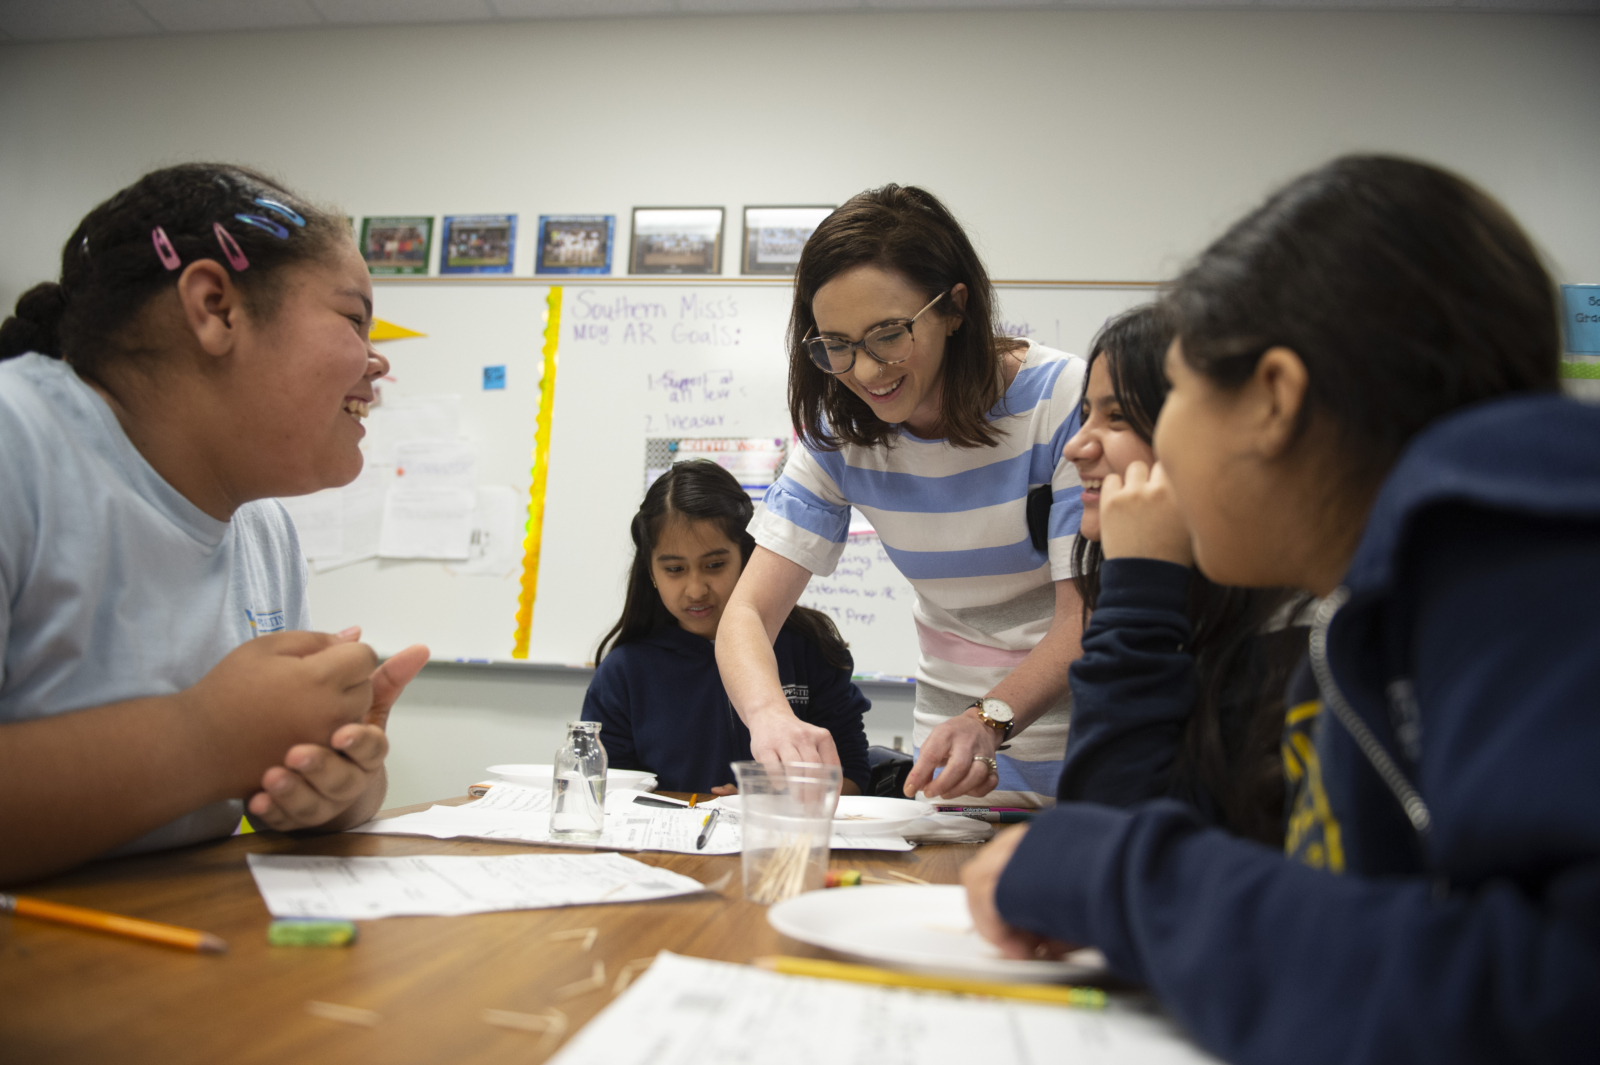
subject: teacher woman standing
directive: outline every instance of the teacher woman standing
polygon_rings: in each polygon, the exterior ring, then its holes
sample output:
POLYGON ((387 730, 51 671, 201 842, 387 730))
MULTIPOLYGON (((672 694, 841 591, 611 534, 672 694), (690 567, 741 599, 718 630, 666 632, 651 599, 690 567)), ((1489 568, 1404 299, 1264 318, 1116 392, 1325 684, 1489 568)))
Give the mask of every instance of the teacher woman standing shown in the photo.
POLYGON ((935 197, 919 188, 890 185, 855 196, 826 219, 807 241, 798 264, 789 339, 789 406, 801 443, 749 526, 758 546, 724 612, 715 652, 726 690, 749 730, 755 759, 838 762, 828 731, 800 722, 785 699, 771 645, 813 574, 831 575, 845 545, 852 506, 869 518, 889 556, 915 590, 914 616, 919 639, 914 739, 920 754, 905 791, 939 798, 986 796, 989 805, 1049 805, 1060 770, 1070 715, 1067 670, 1080 653, 1081 604, 1070 579, 1070 558, 1081 512, 1079 480, 1062 447, 1077 430, 1084 362, 1032 342, 996 335, 992 289, 985 269, 958 223, 935 197), (1031 536, 1028 496, 1044 485, 1052 490, 1047 512, 1037 503, 1031 536))

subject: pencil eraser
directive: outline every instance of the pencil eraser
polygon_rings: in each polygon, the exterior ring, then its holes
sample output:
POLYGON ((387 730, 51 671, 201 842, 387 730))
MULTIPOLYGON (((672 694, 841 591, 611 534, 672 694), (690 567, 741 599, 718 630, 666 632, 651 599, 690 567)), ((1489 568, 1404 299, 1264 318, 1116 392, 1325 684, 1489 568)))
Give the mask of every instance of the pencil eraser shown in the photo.
POLYGON ((269 926, 267 938, 270 946, 299 947, 344 947, 353 944, 357 938, 357 927, 353 922, 345 920, 319 919, 284 919, 273 921, 269 926))

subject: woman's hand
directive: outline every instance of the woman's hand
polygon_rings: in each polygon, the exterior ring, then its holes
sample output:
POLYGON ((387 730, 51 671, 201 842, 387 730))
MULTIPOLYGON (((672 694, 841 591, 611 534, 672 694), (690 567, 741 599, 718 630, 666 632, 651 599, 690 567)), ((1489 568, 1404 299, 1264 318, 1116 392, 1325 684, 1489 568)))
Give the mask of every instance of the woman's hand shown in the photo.
POLYGON ((774 763, 804 762, 828 765, 841 765, 831 731, 802 721, 785 706, 781 709, 752 715, 748 725, 751 735, 752 759, 759 762, 774 763))
POLYGON ((1009 926, 999 914, 995 901, 998 882, 1008 863, 1027 831, 1027 825, 1017 825, 1000 832, 961 869, 961 881, 967 892, 968 905, 977 931, 1000 950, 1006 957, 1018 959, 1060 958, 1078 947, 1009 926))
POLYGON ((969 709, 965 713, 945 721, 935 728, 921 746, 918 758, 906 781, 904 792, 910 798, 920 790, 927 798, 944 798, 962 795, 982 796, 995 789, 999 779, 984 759, 993 759, 1000 742, 1000 732, 978 718, 976 709, 969 709), (934 772, 942 767, 936 778, 934 772))
POLYGON ((384 662, 371 675, 372 702, 361 722, 343 725, 332 734, 328 745, 298 744, 287 752, 283 764, 268 769, 261 778, 261 789, 246 804, 251 817, 278 831, 286 831, 323 826, 342 828, 366 822, 381 804, 386 787, 384 763, 389 747, 385 727, 394 702, 429 659, 428 648, 415 644, 384 662))
POLYGON ((1100 500, 1101 547, 1105 558, 1149 558, 1191 567, 1194 563, 1190 534, 1179 512, 1163 467, 1157 461, 1153 469, 1138 461, 1129 464, 1124 476, 1109 473, 1102 484, 1100 500))

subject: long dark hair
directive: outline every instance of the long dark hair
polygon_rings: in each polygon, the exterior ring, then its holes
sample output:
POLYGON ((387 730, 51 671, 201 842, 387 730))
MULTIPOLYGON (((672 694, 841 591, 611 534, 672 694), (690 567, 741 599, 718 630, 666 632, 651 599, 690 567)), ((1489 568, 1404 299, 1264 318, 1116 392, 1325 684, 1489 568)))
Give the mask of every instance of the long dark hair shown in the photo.
MULTIPOLYGON (((756 543, 746 529, 753 515, 753 502, 734 476, 711 460, 691 460, 674 465, 651 485, 631 523, 630 532, 635 547, 622 615, 600 642, 595 656, 598 663, 610 649, 646 638, 661 629, 679 624, 663 603, 651 577, 651 559, 662 530, 670 519, 714 522, 728 539, 740 547, 741 567, 749 561, 756 543)), ((819 611, 797 605, 783 624, 818 646, 828 664, 841 669, 854 668, 848 648, 831 619, 819 611)))
POLYGON ((93 209, 79 224, 62 249, 60 281, 39 284, 18 298, 15 314, 0 325, 0 360, 32 351, 65 360, 82 376, 105 385, 105 371, 114 365, 148 362, 160 352, 139 337, 134 321, 157 294, 174 286, 183 266, 204 258, 225 265, 249 310, 267 320, 275 312, 284 281, 283 267, 321 257, 338 241, 350 239, 343 219, 317 208, 282 185, 253 170, 225 164, 190 163, 151 172, 93 209), (215 230, 220 224, 248 266, 237 270, 215 230), (164 251, 175 256, 181 268, 170 270, 163 260, 164 251), (155 243, 158 227, 167 245, 155 243), (261 220, 241 222, 240 215, 261 220))
POLYGON ((868 446, 893 445, 899 428, 878 418, 867 403, 816 366, 805 351, 804 340, 816 325, 811 304, 818 290, 838 274, 861 265, 876 265, 901 276, 929 301, 963 283, 968 291, 965 306, 958 309, 947 298, 935 310, 960 322, 946 342, 942 368, 941 433, 956 447, 992 446, 999 438, 986 417, 1005 397, 999 359, 1020 342, 995 334, 993 289, 986 270, 958 221, 934 195, 917 187, 891 184, 857 194, 822 221, 804 245, 797 268, 789 333, 789 404, 792 421, 808 448, 835 451, 844 444, 868 446))
MULTIPOLYGON (((1288 588, 1246 589, 1215 584, 1196 571, 1191 575, 1186 612, 1193 632, 1188 648, 1195 661, 1197 693, 1173 772, 1172 789, 1179 794, 1205 792, 1216 802, 1230 831, 1279 847, 1283 842, 1284 789, 1279 748, 1283 717, 1283 697, 1291 672, 1305 651, 1305 629, 1292 623, 1310 599, 1288 588)), ((1135 308, 1109 321, 1090 344, 1089 367, 1104 362, 1116 401, 1130 428, 1149 445, 1169 387, 1163 366, 1175 330, 1161 306, 1151 304, 1135 308)), ((1080 536, 1074 550, 1074 583, 1083 601, 1085 624, 1098 599, 1101 544, 1080 536)))
POLYGON ((1165 299, 1186 364, 1222 388, 1235 389, 1251 376, 1264 352, 1279 345, 1293 350, 1307 367, 1308 393, 1300 413, 1300 430, 1318 415, 1335 431, 1342 489, 1372 492, 1413 436, 1442 414, 1510 392, 1551 392, 1559 389, 1559 338, 1555 288, 1534 246, 1504 207, 1456 174, 1419 162, 1388 156, 1344 156, 1290 182, 1221 236, 1173 283, 1165 299))

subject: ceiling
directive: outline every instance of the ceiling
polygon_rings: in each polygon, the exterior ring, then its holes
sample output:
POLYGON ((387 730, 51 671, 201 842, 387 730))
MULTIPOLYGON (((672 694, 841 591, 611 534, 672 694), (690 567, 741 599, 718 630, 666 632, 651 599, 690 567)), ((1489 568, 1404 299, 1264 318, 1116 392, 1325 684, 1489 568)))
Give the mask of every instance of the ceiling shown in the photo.
POLYGON ((591 0, 0 0, 0 41, 24 42, 333 26, 486 22, 551 18, 796 13, 831 13, 856 11, 1051 9, 1215 9, 1468 10, 1512 12, 1600 12, 1600 0, 591 0))

